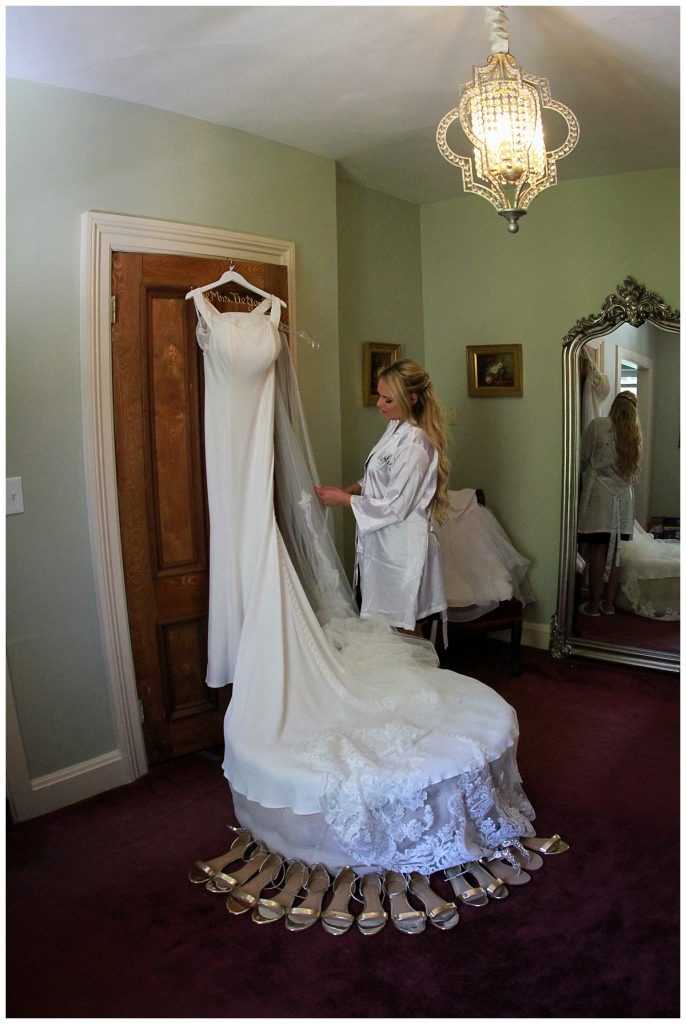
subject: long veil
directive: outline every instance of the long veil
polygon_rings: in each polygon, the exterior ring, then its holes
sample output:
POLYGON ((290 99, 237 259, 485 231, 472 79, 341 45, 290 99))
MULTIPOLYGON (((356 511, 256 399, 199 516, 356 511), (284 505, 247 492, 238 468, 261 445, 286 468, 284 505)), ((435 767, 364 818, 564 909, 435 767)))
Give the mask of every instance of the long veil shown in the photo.
POLYGON ((323 626, 334 617, 349 617, 358 615, 353 594, 335 546, 331 530, 329 510, 325 510, 314 493, 314 487, 319 481, 299 390, 287 340, 282 332, 282 344, 276 367, 274 456, 275 460, 275 506, 278 525, 294 567, 311 605, 323 626))

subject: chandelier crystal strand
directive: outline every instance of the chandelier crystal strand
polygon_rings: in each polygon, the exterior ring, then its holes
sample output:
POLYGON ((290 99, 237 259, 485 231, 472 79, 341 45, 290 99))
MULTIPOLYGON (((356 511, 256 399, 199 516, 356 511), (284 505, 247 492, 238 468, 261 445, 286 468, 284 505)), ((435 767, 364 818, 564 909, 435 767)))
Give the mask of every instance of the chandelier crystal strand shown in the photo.
POLYGON ((507 221, 510 232, 518 232, 518 220, 524 215, 532 199, 545 189, 557 183, 556 162, 573 150, 579 139, 579 126, 576 117, 564 104, 551 99, 547 79, 521 71, 509 50, 508 18, 503 7, 488 7, 486 11, 486 22, 490 27, 492 51, 485 66, 475 66, 473 81, 462 87, 459 106, 448 112, 438 125, 437 142, 439 150, 446 159, 461 168, 465 191, 472 192, 488 200, 507 221), (543 108, 553 110, 565 120, 568 130, 567 140, 556 150, 547 152, 542 125, 543 108), (447 130, 457 119, 473 147, 473 158, 455 154, 447 142, 447 130))

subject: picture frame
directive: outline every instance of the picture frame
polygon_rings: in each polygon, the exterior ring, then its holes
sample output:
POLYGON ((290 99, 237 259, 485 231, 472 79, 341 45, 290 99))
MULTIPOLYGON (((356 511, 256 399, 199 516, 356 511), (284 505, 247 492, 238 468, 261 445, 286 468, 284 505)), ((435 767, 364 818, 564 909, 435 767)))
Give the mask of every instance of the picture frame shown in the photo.
POLYGON ((367 406, 375 405, 378 399, 377 380, 379 372, 389 366, 400 358, 401 348, 399 344, 373 342, 364 342, 363 382, 363 404, 367 406))
POLYGON ((469 397, 521 397, 523 393, 523 378, 522 347, 520 343, 506 345, 488 345, 470 346, 466 347, 468 393, 469 397))

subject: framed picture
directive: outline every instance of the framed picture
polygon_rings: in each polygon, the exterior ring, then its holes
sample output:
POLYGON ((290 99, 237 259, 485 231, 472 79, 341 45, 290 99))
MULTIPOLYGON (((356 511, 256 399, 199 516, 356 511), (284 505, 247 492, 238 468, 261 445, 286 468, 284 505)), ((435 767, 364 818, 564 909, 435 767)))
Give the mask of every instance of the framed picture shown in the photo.
POLYGON ((379 372, 389 366, 400 358, 401 346, 387 343, 364 342, 363 396, 363 405, 374 405, 378 399, 377 381, 379 372))
POLYGON ((519 343, 510 345, 467 346, 467 367, 468 393, 470 397, 519 397, 523 395, 522 347, 519 343))

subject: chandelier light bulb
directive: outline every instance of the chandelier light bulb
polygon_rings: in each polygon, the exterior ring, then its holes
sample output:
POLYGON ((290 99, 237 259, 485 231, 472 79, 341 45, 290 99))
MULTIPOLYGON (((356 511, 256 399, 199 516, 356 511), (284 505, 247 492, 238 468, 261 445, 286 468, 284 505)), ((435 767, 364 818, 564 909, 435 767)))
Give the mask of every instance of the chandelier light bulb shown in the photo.
POLYGON ((437 144, 442 155, 461 169, 465 191, 472 192, 488 200, 508 222, 508 229, 513 233, 518 232, 518 222, 536 195, 557 183, 556 162, 574 149, 579 139, 579 124, 573 112, 563 104, 551 98, 548 80, 523 71, 510 53, 506 14, 503 7, 487 8, 486 20, 491 26, 492 51, 485 66, 475 66, 473 81, 462 87, 459 106, 448 112, 438 125, 437 144), (542 121, 542 109, 551 109, 561 116, 567 124, 568 134, 564 144, 551 152, 546 149, 542 121), (459 156, 447 143, 447 130, 454 120, 459 121, 473 147, 473 156, 459 156))

